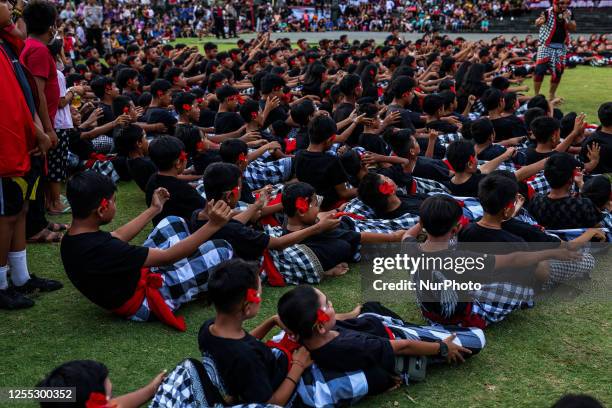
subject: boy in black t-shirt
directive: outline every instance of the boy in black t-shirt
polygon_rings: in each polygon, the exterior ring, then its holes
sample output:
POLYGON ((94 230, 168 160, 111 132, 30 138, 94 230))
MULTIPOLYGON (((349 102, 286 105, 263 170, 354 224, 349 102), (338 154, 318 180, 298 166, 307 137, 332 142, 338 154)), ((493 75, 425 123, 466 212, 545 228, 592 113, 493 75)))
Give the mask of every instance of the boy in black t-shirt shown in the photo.
POLYGON ((453 195, 463 197, 478 197, 478 184, 488 173, 494 170, 503 162, 511 158, 515 152, 514 148, 509 148, 503 153, 479 167, 477 161, 474 147, 471 143, 464 141, 455 141, 448 146, 447 153, 447 159, 455 173, 454 175, 446 184, 453 195))
POLYGON ((374 104, 368 103, 360 105, 358 114, 364 114, 364 130, 359 136, 358 142, 359 146, 363 147, 366 151, 378 154, 385 155, 390 154, 390 149, 379 133, 380 133, 381 124, 378 115, 378 107, 374 104))
POLYGON ((119 156, 126 157, 127 169, 131 178, 135 181, 140 189, 144 192, 147 184, 151 176, 157 172, 157 168, 153 162, 148 156, 148 148, 149 144, 144 132, 141 128, 135 125, 129 125, 118 129, 115 135, 115 147, 119 156))
POLYGON ((149 124, 163 123, 167 131, 163 132, 155 131, 149 132, 148 137, 152 138, 163 135, 173 135, 177 119, 168 108, 171 104, 172 100, 170 90, 172 85, 167 81, 163 79, 159 79, 152 82, 150 90, 153 98, 151 103, 143 116, 144 121, 149 124))
POLYGON ((582 144, 582 148, 580 156, 585 163, 590 163, 592 161, 590 151, 596 143, 599 148, 599 160, 596 167, 593 168, 592 173, 599 174, 612 173, 612 102, 606 102, 599 107, 598 112, 598 117, 600 121, 601 127, 591 134, 582 144))
MULTIPOLYGON (((250 222, 257 221, 261 216, 262 210, 268 200, 268 192, 264 189, 257 200, 244 211, 234 216, 232 220, 214 235, 214 239, 224 239, 231 243, 237 257, 252 261, 259 261, 265 249, 282 249, 300 242, 309 237, 335 228, 339 224, 339 220, 333 218, 331 214, 320 217, 319 222, 305 229, 279 237, 273 237, 248 225, 250 222)), ((238 203, 242 186, 241 171, 236 165, 227 163, 214 163, 208 167, 204 175, 204 183, 206 195, 209 200, 222 201, 226 202, 231 208, 235 208, 238 203)), ((197 211, 193 214, 191 224, 193 229, 207 222, 207 214, 203 211, 197 211)))
POLYGON ((225 85, 216 90, 216 95, 219 102, 219 108, 215 118, 214 126, 216 134, 224 134, 236 131, 242 127, 245 123, 241 116, 236 112, 240 103, 241 97, 237 89, 229 85, 225 85))
POLYGON ((495 137, 497 141, 504 141, 508 140, 508 145, 515 145, 521 143, 523 137, 527 136, 527 130, 524 124, 518 117, 513 114, 508 115, 504 114, 505 104, 505 98, 503 93, 499 89, 491 88, 485 92, 481 98, 482 103, 489 113, 489 118, 495 130, 495 137))
MULTIPOLYGON (((490 161, 505 153, 506 149, 503 144, 498 144, 494 143, 497 137, 497 133, 491 120, 485 118, 481 118, 471 123, 470 130, 472 138, 476 144, 475 148, 477 160, 490 161)), ((523 152, 518 151, 512 158, 513 162, 517 164, 524 164, 526 158, 523 152)))
POLYGON ((544 175, 552 190, 546 195, 537 195, 531 200, 529 208, 531 214, 539 224, 549 229, 595 228, 601 221, 603 216, 590 199, 582 197, 574 197, 570 194, 570 190, 575 181, 578 188, 582 190, 583 182, 583 175, 579 168, 579 162, 567 153, 555 153, 547 161, 544 170, 544 175))
POLYGON ((204 357, 212 359, 232 404, 241 403, 267 403, 284 406, 293 394, 302 374, 312 363, 308 351, 300 346, 292 355, 292 364, 288 364, 288 358, 283 352, 278 358, 262 340, 273 328, 282 326, 278 316, 273 316, 248 333, 243 327, 244 322, 254 318, 260 310, 261 296, 262 289, 257 266, 238 259, 234 259, 219 266, 209 278, 208 296, 215 308, 216 313, 215 318, 207 321, 201 326, 198 336, 198 346, 204 357))
POLYGON ((526 153, 526 164, 531 164, 543 159, 549 157, 556 152, 565 152, 572 144, 574 139, 584 131, 584 113, 576 117, 573 131, 561 142, 560 137, 560 122, 556 119, 547 116, 535 118, 530 125, 531 131, 535 139, 537 144, 535 148, 529 148, 526 153))
POLYGON ((67 186, 67 198, 71 205, 73 216, 71 227, 61 242, 61 258, 68 277, 77 289, 92 302, 123 317, 138 321, 147 321, 155 316, 165 323, 180 330, 185 331, 185 322, 172 313, 183 304, 190 301, 199 293, 205 290, 209 271, 220 262, 232 257, 232 250, 228 243, 223 241, 206 241, 230 219, 231 211, 225 203, 219 202, 209 206, 206 213, 211 222, 189 236, 185 222, 174 217, 166 219, 162 228, 153 230, 144 246, 135 246, 128 244, 156 215, 160 214, 169 197, 168 191, 163 188, 157 189, 152 195, 151 206, 138 217, 112 232, 101 231, 99 227, 111 223, 116 213, 116 187, 109 178, 93 171, 86 171, 71 178, 67 186))
MULTIPOLYGON (((337 105, 332 115, 334 121, 338 123, 348 118, 355 109, 356 102, 361 96, 363 92, 363 89, 360 77, 355 74, 348 74, 340 82, 339 87, 343 97, 343 102, 337 105)), ((357 144, 359 135, 363 130, 363 126, 359 125, 348 138, 347 143, 352 146, 357 144)))
POLYGON ((295 174, 298 180, 312 185, 318 193, 323 196, 322 209, 327 210, 339 206, 339 201, 348 201, 357 195, 356 188, 347 188, 347 176, 343 171, 338 157, 326 153, 335 141, 337 129, 335 121, 327 116, 320 115, 314 118, 311 122, 308 130, 310 143, 308 149, 300 151, 296 154, 294 161, 295 169, 295 174))
POLYGON ((451 133, 455 133, 461 128, 461 122, 457 119, 451 116, 442 118, 445 113, 444 105, 445 101, 443 97, 435 94, 425 96, 423 103, 423 110, 426 115, 426 127, 437 131, 443 134, 451 133))
POLYGON ((170 196, 163 209, 160 213, 153 217, 153 224, 156 225, 159 221, 168 216, 177 216, 186 221, 190 220, 193 211, 205 208, 206 200, 186 181, 178 178, 185 170, 187 162, 187 156, 184 145, 179 139, 173 136, 162 136, 150 143, 149 154, 158 171, 150 177, 145 189, 147 205, 150 205, 154 193, 158 188, 163 187, 169 192, 170 196))
MULTIPOLYGON (((476 298, 466 299, 460 302, 449 303, 444 295, 448 292, 424 288, 416 293, 424 317, 431 321, 442 324, 458 324, 475 327, 484 328, 490 324, 501 321, 510 313, 532 304, 533 300, 533 292, 521 285, 513 274, 503 272, 536 265, 541 261, 552 258, 563 260, 576 258, 577 254, 566 249, 550 249, 533 252, 516 252, 500 255, 484 255, 480 253, 450 248, 451 239, 461 232, 461 218, 464 212, 458 202, 449 196, 437 195, 426 199, 421 206, 419 224, 427 233, 427 240, 423 244, 416 243, 416 236, 422 229, 412 229, 405 235, 406 251, 412 257, 448 258, 446 257, 480 260, 482 267, 469 268, 460 273, 455 270, 434 270, 430 268, 421 268, 414 273, 413 279, 418 286, 423 282, 440 282, 440 274, 446 279, 462 282, 478 282, 483 285, 476 298), (499 285, 503 285, 503 296, 498 293, 499 285)), ((471 297, 475 294, 463 292, 462 297, 471 297)), ((543 281, 548 277, 542 274, 543 281)))

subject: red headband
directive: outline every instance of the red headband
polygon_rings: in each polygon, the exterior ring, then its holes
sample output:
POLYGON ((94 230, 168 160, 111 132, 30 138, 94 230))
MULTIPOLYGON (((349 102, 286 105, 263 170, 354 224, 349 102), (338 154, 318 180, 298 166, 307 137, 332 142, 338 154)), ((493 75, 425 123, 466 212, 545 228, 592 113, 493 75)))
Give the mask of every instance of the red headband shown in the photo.
POLYGON ((389 182, 386 181, 379 185, 378 189, 380 193, 386 196, 391 195, 396 191, 395 185, 389 182))
POLYGON ((196 101, 199 105, 200 104, 205 100, 202 98, 197 98, 196 101))
POLYGON ((241 162, 245 162, 247 161, 247 157, 246 157, 245 153, 240 153, 238 157, 238 161, 241 162))
POLYGON ((130 110, 129 106, 127 106, 123 108, 123 112, 124 114, 128 114, 130 110))
POLYGON ((201 140, 196 143, 196 149, 197 151, 201 151, 205 150, 205 145, 204 141, 201 140))
POLYGON ((260 295, 256 289, 248 288, 246 294, 246 298, 245 300, 250 303, 253 303, 258 304, 262 301, 260 295))
POLYGON ((181 151, 179 155, 179 161, 187 161, 188 157, 187 153, 185 151, 181 151))
POLYGON ((109 204, 109 200, 105 198, 102 198, 99 205, 102 210, 105 211, 108 209, 109 204))
POLYGON ((159 97, 163 96, 165 92, 160 90, 157 91, 157 96, 159 97))
POLYGON ((258 113, 257 111, 253 111, 252 113, 251 111, 251 116, 252 120, 254 120, 258 117, 258 113))
POLYGON ((302 214, 304 214, 308 211, 309 207, 309 202, 306 198, 302 197, 297 197, 295 202, 295 206, 297 211, 302 214))
POLYGON ((183 103, 182 108, 184 111, 189 112, 191 109, 191 105, 189 104, 184 104, 183 103))
POLYGON ((336 138, 336 134, 332 134, 329 138, 330 143, 334 144, 333 143, 335 142, 336 138))
POLYGON ((238 186, 235 186, 231 191, 235 199, 238 200, 240 196, 240 191, 238 186))

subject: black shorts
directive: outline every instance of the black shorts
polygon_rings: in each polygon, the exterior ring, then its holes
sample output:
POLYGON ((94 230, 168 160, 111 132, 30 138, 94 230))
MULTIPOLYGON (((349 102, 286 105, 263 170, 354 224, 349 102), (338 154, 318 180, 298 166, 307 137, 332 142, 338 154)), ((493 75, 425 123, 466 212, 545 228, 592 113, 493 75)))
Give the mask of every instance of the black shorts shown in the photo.
POLYGON ((14 216, 20 213, 23 208, 25 200, 27 196, 29 188, 27 181, 21 177, 7 177, 5 178, 0 178, 0 216, 14 216))

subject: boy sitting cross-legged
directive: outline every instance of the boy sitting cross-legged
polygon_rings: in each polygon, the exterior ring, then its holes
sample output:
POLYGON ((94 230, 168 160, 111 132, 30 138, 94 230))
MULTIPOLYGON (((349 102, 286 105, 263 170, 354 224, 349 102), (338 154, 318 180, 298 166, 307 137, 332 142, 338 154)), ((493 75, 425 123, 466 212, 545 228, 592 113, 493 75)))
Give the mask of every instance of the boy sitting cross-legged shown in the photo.
POLYGON ((135 321, 148 321, 154 316, 163 322, 180 330, 185 331, 185 322, 172 313, 182 305, 194 299, 198 294, 206 289, 209 271, 219 263, 232 257, 233 251, 230 245, 223 240, 207 241, 231 218, 231 209, 223 202, 209 203, 207 209, 208 223, 189 236, 186 223, 177 217, 169 217, 163 220, 151 234, 144 247, 128 244, 162 209, 169 196, 168 191, 160 187, 153 195, 150 207, 133 220, 112 232, 101 231, 99 227, 111 223, 116 213, 116 203, 115 184, 108 178, 90 170, 76 175, 67 184, 67 195, 73 214, 71 226, 61 243, 61 258, 68 277, 77 289, 93 303, 118 315, 135 321))

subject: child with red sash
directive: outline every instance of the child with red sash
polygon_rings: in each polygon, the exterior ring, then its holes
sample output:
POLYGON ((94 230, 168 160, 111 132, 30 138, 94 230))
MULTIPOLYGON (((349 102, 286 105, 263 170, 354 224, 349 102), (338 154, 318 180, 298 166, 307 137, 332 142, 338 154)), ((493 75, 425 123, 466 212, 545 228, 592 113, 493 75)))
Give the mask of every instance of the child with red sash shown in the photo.
POLYGON ((116 214, 116 203, 115 184, 108 178, 91 170, 73 176, 67 186, 67 196, 73 212, 72 224, 61 245, 61 258, 68 277, 77 289, 92 302, 120 316, 137 321, 147 321, 154 317, 183 332, 186 328, 183 318, 176 317, 174 313, 181 305, 192 300, 200 293, 206 290, 210 270, 223 261, 231 258, 234 252, 228 243, 220 240, 208 241, 230 218, 231 210, 223 201, 209 202, 205 211, 210 221, 189 236, 187 224, 179 217, 167 217, 160 222, 150 235, 144 246, 135 246, 128 243, 163 209, 164 204, 169 198, 169 193, 163 188, 157 189, 153 195, 150 207, 133 220, 111 232, 101 231, 100 227, 111 222, 116 214))

